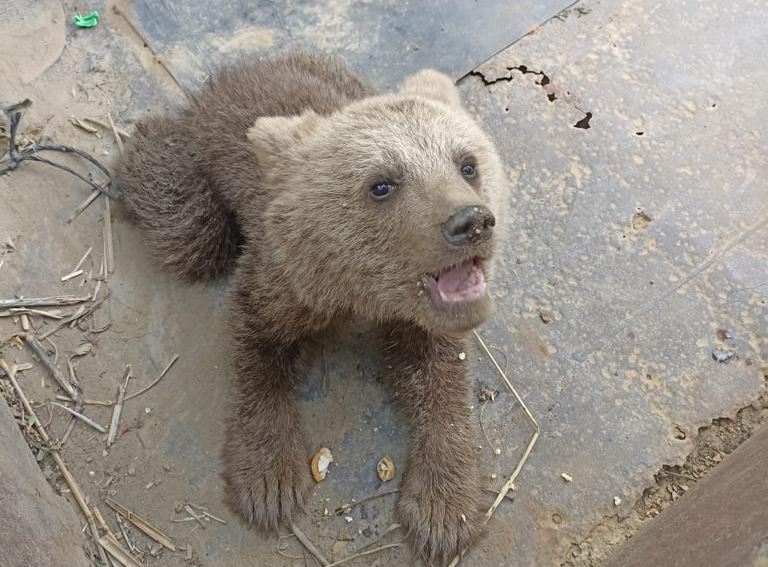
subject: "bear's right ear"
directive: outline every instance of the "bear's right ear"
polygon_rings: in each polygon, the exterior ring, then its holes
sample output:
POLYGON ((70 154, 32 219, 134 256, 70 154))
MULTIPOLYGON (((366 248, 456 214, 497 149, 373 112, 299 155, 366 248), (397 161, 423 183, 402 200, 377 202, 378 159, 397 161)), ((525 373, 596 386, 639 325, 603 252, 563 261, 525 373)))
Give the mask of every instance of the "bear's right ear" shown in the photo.
POLYGON ((247 138, 254 146, 258 155, 273 155, 278 153, 281 148, 289 147, 300 141, 315 129, 322 118, 311 110, 297 116, 271 116, 258 118, 253 125, 247 132, 247 138))
POLYGON ((460 98, 454 82, 446 75, 437 71, 430 69, 426 69, 408 77, 400 90, 400 94, 418 96, 443 103, 452 108, 459 108, 461 104, 460 98))

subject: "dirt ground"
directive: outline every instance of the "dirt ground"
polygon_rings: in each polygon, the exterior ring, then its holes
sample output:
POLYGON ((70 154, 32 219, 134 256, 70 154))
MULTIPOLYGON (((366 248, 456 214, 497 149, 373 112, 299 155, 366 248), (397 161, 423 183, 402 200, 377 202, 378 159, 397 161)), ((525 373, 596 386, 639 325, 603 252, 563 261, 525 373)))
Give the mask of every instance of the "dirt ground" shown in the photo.
MULTIPOLYGON (((140 233, 124 220, 118 204, 112 204, 109 224, 103 196, 72 218, 89 194, 89 187, 64 172, 29 161, 0 179, 0 298, 97 295, 93 302, 43 309, 64 320, 77 314, 81 304, 94 311, 53 333, 44 342, 59 369, 69 376, 69 364, 87 400, 112 404, 128 364, 132 367, 128 395, 153 383, 177 354, 179 358, 154 387, 125 403, 116 442, 108 448, 104 435, 77 421, 61 449, 62 456, 93 503, 104 512, 113 532, 123 534, 105 499, 114 498, 169 535, 180 547, 172 553, 127 524, 124 530, 145 566, 313 565, 294 537, 265 539, 243 528, 222 504, 218 458, 231 376, 228 358, 226 282, 188 287, 161 272, 148 258, 140 233), (109 239, 113 241, 114 269, 105 269, 109 239), (87 253, 80 274, 62 281, 87 253), (204 510, 218 519, 190 517, 204 510)), ((538 399, 535 379, 522 384, 523 397, 533 397, 545 429, 531 472, 489 526, 489 534, 461 564, 596 566, 622 542, 676 500, 768 418, 768 368, 759 353, 765 353, 765 295, 751 288, 742 311, 733 315, 731 327, 745 330, 734 339, 719 335, 697 348, 706 355, 704 363, 681 355, 675 364, 692 367, 691 374, 722 377, 733 395, 721 404, 670 394, 664 379, 691 378, 665 359, 654 360, 637 371, 621 371, 616 397, 636 384, 641 397, 657 394, 685 402, 670 419, 656 405, 650 411, 673 437, 652 454, 614 474, 632 476, 625 487, 594 496, 605 501, 589 510, 572 493, 599 491, 580 482, 591 473, 557 445, 563 436, 555 423, 567 420, 557 395, 571 386, 553 381, 538 399), (738 357, 728 366, 709 359, 712 348, 758 354, 738 357), (571 486, 561 479, 569 459, 580 472, 571 486)), ((120 150, 109 119, 129 135, 140 116, 172 106, 184 96, 179 84, 128 19, 104 3, 102 24, 90 30, 76 30, 67 22, 79 5, 45 0, 29 11, 23 1, 0 1, 0 51, 12 55, 0 59, 0 104, 31 98, 34 104, 24 114, 19 140, 68 144, 83 149, 108 165, 120 150)), ((327 339, 301 395, 304 414, 315 425, 307 431, 309 445, 332 447, 336 459, 327 482, 318 485, 301 527, 332 561, 400 540, 397 531, 391 531, 394 496, 381 496, 338 516, 333 512, 339 505, 395 488, 402 472, 386 486, 375 477, 375 462, 386 453, 404 463, 403 429, 377 382, 376 355, 367 350, 364 328, 327 339)), ((522 304, 520 318, 496 323, 495 353, 506 367, 521 367, 518 376, 569 376, 573 368, 553 365, 566 350, 555 333, 568 306, 549 300, 533 284, 533 299, 515 273, 549 284, 558 281, 559 273, 542 275, 527 266, 555 263, 547 254, 528 250, 521 231, 504 268, 511 284, 498 291, 499 300, 522 304)), ((566 135, 552 127, 546 147, 572 144, 561 152, 570 156, 582 142, 593 153, 592 141, 574 142, 568 136, 584 135, 582 101, 566 99, 564 76, 577 65, 565 60, 558 75, 553 57, 545 74, 520 65, 529 59, 524 45, 499 67, 511 78, 490 86, 486 69, 462 84, 463 93, 506 142, 515 139, 495 111, 505 115, 518 104, 533 116, 554 112, 550 93, 569 104, 566 135), (488 87, 500 98, 493 113, 475 101, 488 87), (526 92, 511 77, 530 79, 526 92), (542 93, 543 76, 555 78, 552 84, 542 93), (499 90, 517 88, 514 95, 499 90)), ((525 418, 479 351, 468 354, 482 372, 476 414, 482 409, 487 437, 477 449, 489 491, 497 489, 516 462, 529 434, 525 418), (483 386, 502 393, 493 403, 483 399, 483 386), (502 447, 501 459, 488 450, 502 447)), ((39 336, 51 332, 62 320, 31 313, 25 319, 0 307, 1 357, 22 368, 19 381, 51 436, 62 440, 73 418, 51 402, 63 403, 60 392, 31 351, 11 338, 27 326, 39 336)), ((660 226, 669 239, 684 238, 661 218, 650 226, 631 202, 624 224, 614 231, 627 238, 604 256, 615 258, 629 246, 652 255, 650 232, 660 226)), ((551 208, 559 215, 570 214, 588 166, 570 164, 537 170, 542 186, 562 188, 564 197, 551 208)), ((0 377, 0 388, 53 489, 72 501, 64 481, 34 435, 6 380, 0 377)), ((525 165, 512 164, 510 176, 533 188, 515 203, 528 214, 553 196, 536 190, 525 165)), ((351 565, 412 565, 409 551, 396 547, 347 563, 351 565)), ((623 362, 601 362, 615 354, 598 354, 590 375, 601 375, 606 389, 623 362)), ((89 402, 83 413, 108 428, 112 406, 89 402)), ((562 25, 587 25, 593 9, 562 14, 562 25)), ((575 453, 603 448, 587 435, 570 441, 575 453)), ((714 336, 713 323, 727 309, 706 304, 710 318, 699 326, 714 336)), ((585 415, 604 412, 586 393, 575 410, 585 415)), ((611 414, 617 433, 646 425, 611 414)), ((52 159, 87 172, 82 161, 51 153, 52 159)), ((570 327, 561 332, 577 342, 589 333, 570 327)), ((651 138, 647 124, 633 128, 632 138, 651 138)), ((609 17, 594 29, 619 35, 609 17)), ((679 353, 692 346, 688 335, 679 345, 661 335, 679 353)), ((592 122, 593 133, 606 115, 620 115, 607 109, 592 122)), ((724 294, 715 283, 700 296, 724 294)), ((82 544, 96 557, 94 543, 85 537, 82 544)), ((529 40, 556 44, 544 33, 529 40)), ((0 146, 8 142, 6 127, 0 130, 0 146)), ((581 28, 571 27, 579 38, 590 37, 581 28)), ((574 368, 584 360, 568 353, 574 368)), ((594 85, 597 72, 583 74, 594 85)), ((116 1, 115 6, 127 11, 130 4, 116 1)), ((581 295, 570 305, 584 305, 581 295)), ((691 391, 701 387, 689 379, 691 391)))

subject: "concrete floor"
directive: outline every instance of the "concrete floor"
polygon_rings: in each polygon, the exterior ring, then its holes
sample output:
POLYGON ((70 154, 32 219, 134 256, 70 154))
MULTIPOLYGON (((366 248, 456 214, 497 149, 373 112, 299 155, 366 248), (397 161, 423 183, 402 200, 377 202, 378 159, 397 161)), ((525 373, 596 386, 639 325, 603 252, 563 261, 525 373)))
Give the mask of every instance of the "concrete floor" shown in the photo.
MULTIPOLYGON (((691 450, 699 428, 752 403, 764 388, 768 365, 768 160, 765 156, 768 73, 768 11, 762 3, 743 0, 725 7, 718 3, 583 1, 544 23, 568 3, 521 3, 502 18, 500 2, 457 3, 440 24, 419 25, 412 13, 445 15, 445 11, 404 3, 329 2, 244 11, 250 3, 226 2, 213 14, 199 3, 96 4, 105 16, 97 29, 75 31, 70 22, 74 4, 45 0, 30 14, 21 1, 0 0, 0 48, 25 55, 1 60, 0 100, 34 99, 35 105, 23 123, 29 135, 77 145, 108 161, 117 150, 108 131, 99 139, 70 125, 69 116, 104 118, 108 109, 122 127, 173 102, 220 60, 243 50, 259 54, 298 45, 343 52, 358 71, 383 88, 394 84, 415 67, 438 66, 458 79, 465 102, 496 139, 512 183, 513 224, 494 286, 499 311, 481 333, 542 425, 542 437, 518 480, 513 502, 504 501, 490 525, 488 534, 461 564, 482 566, 592 564, 592 560, 572 557, 572 547, 608 518, 628 515, 663 465, 680 464, 691 450), (725 363, 712 357, 726 350, 736 355, 725 363), (418 46, 399 56, 400 45, 418 46)), ((230 377, 224 286, 185 286, 160 272, 148 259, 139 235, 116 211, 114 221, 116 269, 109 281, 110 298, 97 313, 94 328, 112 322, 102 335, 67 329, 53 337, 62 357, 89 339, 94 353, 78 360, 78 372, 88 398, 110 399, 126 362, 134 366, 137 388, 151 381, 176 352, 181 358, 161 384, 125 408, 129 431, 105 454, 103 440, 78 425, 63 452, 94 500, 110 494, 196 550, 193 564, 209 566, 304 565, 298 543, 284 540, 288 557, 277 553, 278 543, 242 529, 222 505, 218 455, 230 377), (203 504, 229 523, 202 528, 170 522, 176 502, 203 504)), ((326 482, 319 485, 301 526, 327 555, 339 559, 373 541, 393 522, 391 495, 353 510, 351 524, 331 513, 337 505, 382 491, 373 465, 384 453, 403 463, 406 437, 377 379, 376 354, 367 350, 364 329, 329 339, 318 356, 302 396, 311 446, 329 446, 337 459, 326 482)), ((16 246, 0 267, 0 297, 79 293, 82 279, 59 283, 89 246, 101 251, 103 205, 99 200, 70 225, 64 221, 89 192, 74 177, 27 163, 19 172, 0 178, 0 242, 10 236, 16 246)), ((500 390, 495 402, 474 406, 489 439, 480 438, 478 450, 488 488, 498 488, 513 469, 532 431, 521 412, 480 350, 470 354, 478 384, 500 390)), ((349 565, 406 565, 412 562, 406 549, 394 549, 349 565)), ((37 400, 53 399, 54 389, 40 386, 42 372, 36 367, 22 378, 37 400)), ((184 554, 166 554, 153 565, 185 565, 184 554)), ((110 410, 93 406, 88 414, 106 424, 110 410)), ((0 318, 0 337, 9 336, 19 326, 0 318)), ((67 422, 56 412, 50 428, 59 435, 67 422)), ((9 356, 28 361, 28 353, 14 350, 9 356)), ((97 271, 102 254, 94 252, 92 268, 97 271)))

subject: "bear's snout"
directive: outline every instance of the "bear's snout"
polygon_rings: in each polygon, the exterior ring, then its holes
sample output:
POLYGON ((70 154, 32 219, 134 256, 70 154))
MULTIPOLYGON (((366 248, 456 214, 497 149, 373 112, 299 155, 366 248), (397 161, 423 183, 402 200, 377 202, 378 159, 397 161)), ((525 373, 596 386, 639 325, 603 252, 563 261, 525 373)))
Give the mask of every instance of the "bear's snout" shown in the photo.
POLYGON ((495 218, 492 212, 486 207, 482 205, 469 205, 454 211, 448 219, 442 226, 442 231, 445 238, 452 246, 464 246, 472 244, 478 244, 487 240, 492 236, 495 218))

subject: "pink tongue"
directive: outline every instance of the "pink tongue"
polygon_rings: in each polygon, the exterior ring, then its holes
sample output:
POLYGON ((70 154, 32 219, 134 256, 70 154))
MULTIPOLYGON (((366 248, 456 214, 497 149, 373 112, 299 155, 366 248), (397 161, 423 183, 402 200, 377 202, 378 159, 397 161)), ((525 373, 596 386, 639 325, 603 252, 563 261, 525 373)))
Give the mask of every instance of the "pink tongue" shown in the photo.
POLYGON ((470 286, 475 282, 470 282, 470 278, 475 271, 479 272, 470 261, 456 267, 440 275, 437 283, 437 287, 440 292, 447 294, 455 292, 470 286))

